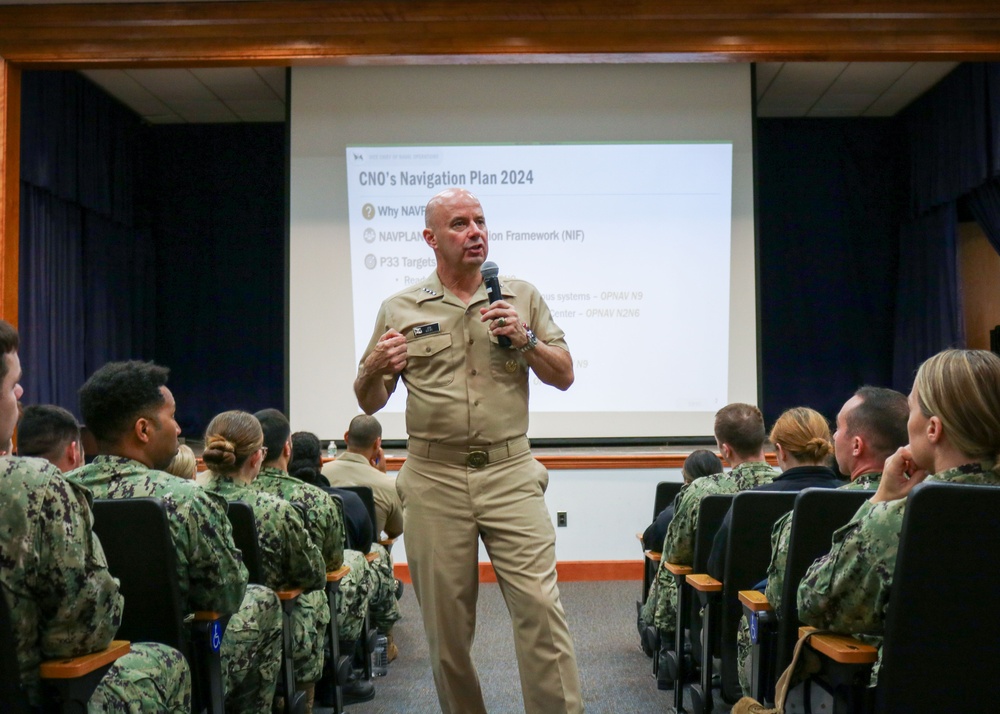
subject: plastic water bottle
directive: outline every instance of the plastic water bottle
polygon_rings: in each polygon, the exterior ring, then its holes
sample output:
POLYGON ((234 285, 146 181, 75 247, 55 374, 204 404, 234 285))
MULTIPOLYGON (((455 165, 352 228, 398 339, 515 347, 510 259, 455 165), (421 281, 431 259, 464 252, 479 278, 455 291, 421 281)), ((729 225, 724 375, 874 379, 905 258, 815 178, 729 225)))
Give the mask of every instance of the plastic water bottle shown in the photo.
POLYGON ((387 646, 388 641, 386 636, 381 634, 377 636, 375 648, 372 653, 372 674, 377 677, 387 676, 388 669, 387 646))
POLYGON ((337 448, 335 440, 331 439, 328 443, 327 452, 327 457, 331 459, 335 458, 337 454, 337 448))

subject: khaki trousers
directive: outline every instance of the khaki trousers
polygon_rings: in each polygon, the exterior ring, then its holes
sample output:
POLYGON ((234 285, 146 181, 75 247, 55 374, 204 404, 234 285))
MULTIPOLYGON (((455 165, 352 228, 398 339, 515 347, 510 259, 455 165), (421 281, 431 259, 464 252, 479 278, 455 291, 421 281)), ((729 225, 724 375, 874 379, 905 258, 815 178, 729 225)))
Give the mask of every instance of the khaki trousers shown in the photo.
POLYGON ((555 533, 542 495, 549 479, 544 467, 526 453, 477 469, 409 455, 396 482, 404 509, 406 555, 425 626, 435 682, 442 711, 446 714, 486 714, 477 673, 470 655, 475 632, 478 589, 478 541, 481 537, 491 560, 511 618, 525 710, 528 714, 580 713, 583 707, 574 649, 559 596, 555 567, 555 533))

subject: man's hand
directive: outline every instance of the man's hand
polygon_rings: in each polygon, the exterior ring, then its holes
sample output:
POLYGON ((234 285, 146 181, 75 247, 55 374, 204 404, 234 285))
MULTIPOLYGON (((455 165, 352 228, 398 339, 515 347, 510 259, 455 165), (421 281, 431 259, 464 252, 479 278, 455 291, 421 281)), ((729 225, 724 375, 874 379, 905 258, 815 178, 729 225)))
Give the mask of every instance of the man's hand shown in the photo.
POLYGON ((378 342, 373 350, 366 359, 363 367, 365 375, 388 375, 393 376, 400 373, 405 368, 407 361, 407 349, 405 337, 394 329, 390 329, 380 337, 378 342))
POLYGON ((383 377, 398 375, 407 366, 407 348, 405 336, 392 328, 380 337, 375 347, 362 364, 354 384, 354 389, 360 407, 369 415, 374 413, 383 407, 390 398, 383 377))
POLYGON ((509 337, 513 348, 519 349, 528 343, 527 333, 514 307, 505 301, 499 300, 486 307, 480 309, 482 322, 489 322, 489 329, 492 335, 509 337))
POLYGON ((869 500, 873 503, 877 503, 896 500, 907 497, 913 487, 925 480, 930 473, 915 461, 908 445, 899 448, 895 453, 886 460, 883 471, 876 494, 869 500))
POLYGON ((383 448, 379 447, 375 455, 370 460, 371 465, 379 470, 383 473, 386 473, 386 467, 385 456, 383 448))

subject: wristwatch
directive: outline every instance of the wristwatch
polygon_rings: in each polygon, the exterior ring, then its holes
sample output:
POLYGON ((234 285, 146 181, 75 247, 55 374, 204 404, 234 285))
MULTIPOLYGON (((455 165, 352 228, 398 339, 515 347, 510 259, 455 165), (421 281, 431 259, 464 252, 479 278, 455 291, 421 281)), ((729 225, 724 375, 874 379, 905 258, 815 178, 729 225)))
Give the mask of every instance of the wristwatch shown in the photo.
POLYGON ((525 325, 525 329, 527 340, 526 344, 518 348, 518 351, 522 353, 535 349, 538 342, 537 338, 533 331, 525 325))

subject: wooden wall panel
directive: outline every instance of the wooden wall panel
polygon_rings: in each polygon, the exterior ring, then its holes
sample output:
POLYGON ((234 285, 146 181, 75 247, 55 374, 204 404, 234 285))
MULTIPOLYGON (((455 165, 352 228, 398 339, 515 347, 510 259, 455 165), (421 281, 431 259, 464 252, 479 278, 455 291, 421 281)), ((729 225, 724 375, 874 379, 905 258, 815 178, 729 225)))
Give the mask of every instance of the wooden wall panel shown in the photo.
POLYGON ((0 317, 16 326, 18 319, 19 214, 19 177, 20 171, 19 154, 20 132, 20 70, 0 56, 0 317))

